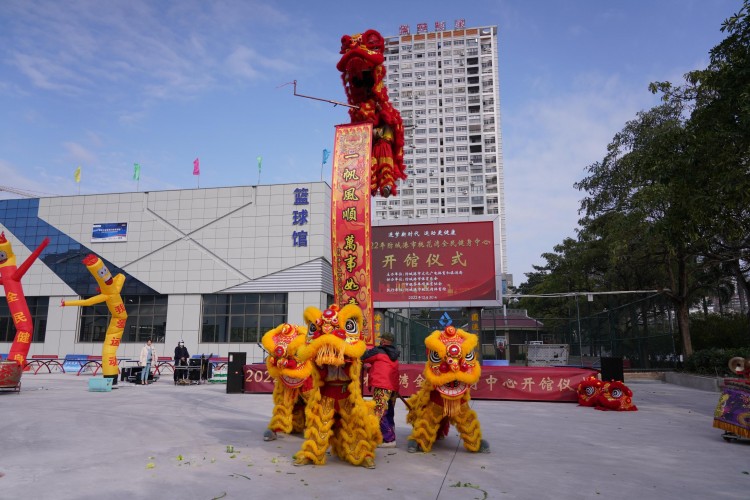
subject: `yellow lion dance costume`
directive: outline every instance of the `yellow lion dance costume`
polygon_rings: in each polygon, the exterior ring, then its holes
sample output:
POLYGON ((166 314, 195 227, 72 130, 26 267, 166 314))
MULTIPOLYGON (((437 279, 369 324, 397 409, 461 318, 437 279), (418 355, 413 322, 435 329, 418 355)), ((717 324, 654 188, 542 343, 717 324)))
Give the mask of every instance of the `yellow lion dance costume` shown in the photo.
POLYGON ((489 453, 490 449, 488 441, 482 439, 479 421, 475 412, 469 407, 470 397, 469 387, 479 380, 481 373, 480 367, 475 358, 475 350, 478 342, 476 336, 449 325, 444 331, 436 330, 425 339, 425 344, 428 350, 428 359, 423 373, 425 380, 419 391, 408 399, 407 423, 412 424, 413 430, 408 439, 407 451, 412 453, 418 451, 429 452, 438 436, 446 436, 450 423, 456 427, 467 451, 489 453))
POLYGON ((266 359, 266 363, 269 374, 274 380, 273 400, 274 404, 271 419, 263 437, 265 442, 275 440, 278 432, 289 433, 301 433, 305 426, 305 404, 313 387, 312 367, 310 362, 299 362, 295 357, 298 348, 306 343, 306 328, 285 323, 269 331, 264 335, 261 342, 269 355, 266 359))
POLYGON ((361 383, 362 363, 360 359, 367 347, 362 337, 363 312, 357 305, 349 304, 340 309, 334 304, 324 311, 308 306, 303 315, 308 328, 307 343, 298 349, 297 357, 300 362, 312 361, 313 365, 314 388, 308 399, 305 414, 306 419, 305 440, 300 450, 295 456, 295 465, 324 464, 329 446, 338 457, 358 466, 374 468, 375 449, 382 440, 378 419, 374 412, 374 403, 365 401, 362 396, 361 383))

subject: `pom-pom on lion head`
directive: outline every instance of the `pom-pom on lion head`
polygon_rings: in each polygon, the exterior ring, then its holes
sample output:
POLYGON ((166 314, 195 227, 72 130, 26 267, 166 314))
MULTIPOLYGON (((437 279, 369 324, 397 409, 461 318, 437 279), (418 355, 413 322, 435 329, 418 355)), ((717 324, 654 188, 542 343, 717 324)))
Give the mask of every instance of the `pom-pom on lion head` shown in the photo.
POLYGON ((307 326, 307 344, 299 349, 298 357, 305 360, 311 359, 319 366, 329 365, 342 366, 346 362, 346 358, 360 358, 367 348, 363 338, 363 328, 364 316, 361 308, 353 304, 348 304, 341 308, 333 304, 323 311, 311 306, 305 309, 303 316, 307 326))
POLYGON ((477 336, 449 325, 444 331, 436 330, 425 339, 425 344, 428 350, 428 357, 424 372, 425 376, 444 399, 453 400, 460 399, 468 391, 469 387, 479 380, 481 373, 481 369, 476 359, 475 351, 478 341, 477 336))
POLYGON ((306 361, 300 361, 295 357, 299 347, 305 344, 306 336, 306 329, 300 326, 284 323, 268 331, 261 340, 263 346, 269 354, 266 360, 267 368, 270 376, 291 388, 299 388, 311 374, 312 368, 310 363, 306 361))

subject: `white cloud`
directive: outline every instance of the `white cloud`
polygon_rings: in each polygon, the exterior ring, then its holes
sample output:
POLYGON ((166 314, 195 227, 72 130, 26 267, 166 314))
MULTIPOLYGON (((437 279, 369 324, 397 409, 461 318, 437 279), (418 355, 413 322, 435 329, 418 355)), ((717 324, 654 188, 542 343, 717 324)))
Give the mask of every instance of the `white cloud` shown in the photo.
POLYGON ((66 152, 68 158, 77 165, 79 164, 90 165, 97 163, 97 155, 78 143, 72 142, 66 142, 62 144, 66 152))
POLYGON ((615 77, 605 79, 587 75, 570 92, 554 95, 541 95, 532 99, 521 109, 507 108, 504 118, 504 156, 508 243, 508 264, 516 284, 525 281, 524 273, 532 271, 532 264, 543 264, 540 254, 550 251, 566 237, 575 237, 580 201, 586 194, 576 190, 572 185, 585 177, 587 166, 602 159, 613 136, 640 110, 652 106, 655 100, 641 84, 625 85, 615 77))

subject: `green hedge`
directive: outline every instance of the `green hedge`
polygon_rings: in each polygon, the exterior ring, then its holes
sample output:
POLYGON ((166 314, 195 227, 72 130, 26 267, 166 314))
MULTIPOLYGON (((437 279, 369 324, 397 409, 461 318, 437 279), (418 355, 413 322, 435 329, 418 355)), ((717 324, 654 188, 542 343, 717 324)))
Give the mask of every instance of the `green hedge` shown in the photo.
POLYGON ((741 348, 721 349, 714 348, 695 351, 692 355, 687 358, 684 363, 684 370, 688 372, 705 375, 716 376, 724 376, 737 375, 730 372, 728 365, 730 359, 738 356, 746 358, 750 358, 750 348, 746 347, 741 348))

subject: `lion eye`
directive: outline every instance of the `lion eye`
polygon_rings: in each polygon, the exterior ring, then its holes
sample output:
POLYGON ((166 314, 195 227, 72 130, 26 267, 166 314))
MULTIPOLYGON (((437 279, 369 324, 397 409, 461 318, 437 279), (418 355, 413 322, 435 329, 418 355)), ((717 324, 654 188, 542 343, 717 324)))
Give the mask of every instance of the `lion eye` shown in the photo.
POLYGON ((441 362, 441 358, 439 354, 438 353, 434 351, 430 351, 429 354, 429 358, 430 362, 435 363, 439 363, 441 362))
POLYGON ((345 323, 345 330, 349 333, 356 333, 358 330, 358 326, 356 321, 352 319, 348 319, 345 323))
POLYGON ((615 398, 619 398, 622 397, 623 393, 621 389, 614 389, 611 391, 611 395, 615 398))
POLYGON ((472 361, 475 359, 475 355, 474 351, 473 351, 466 353, 465 360, 468 361, 472 361))

